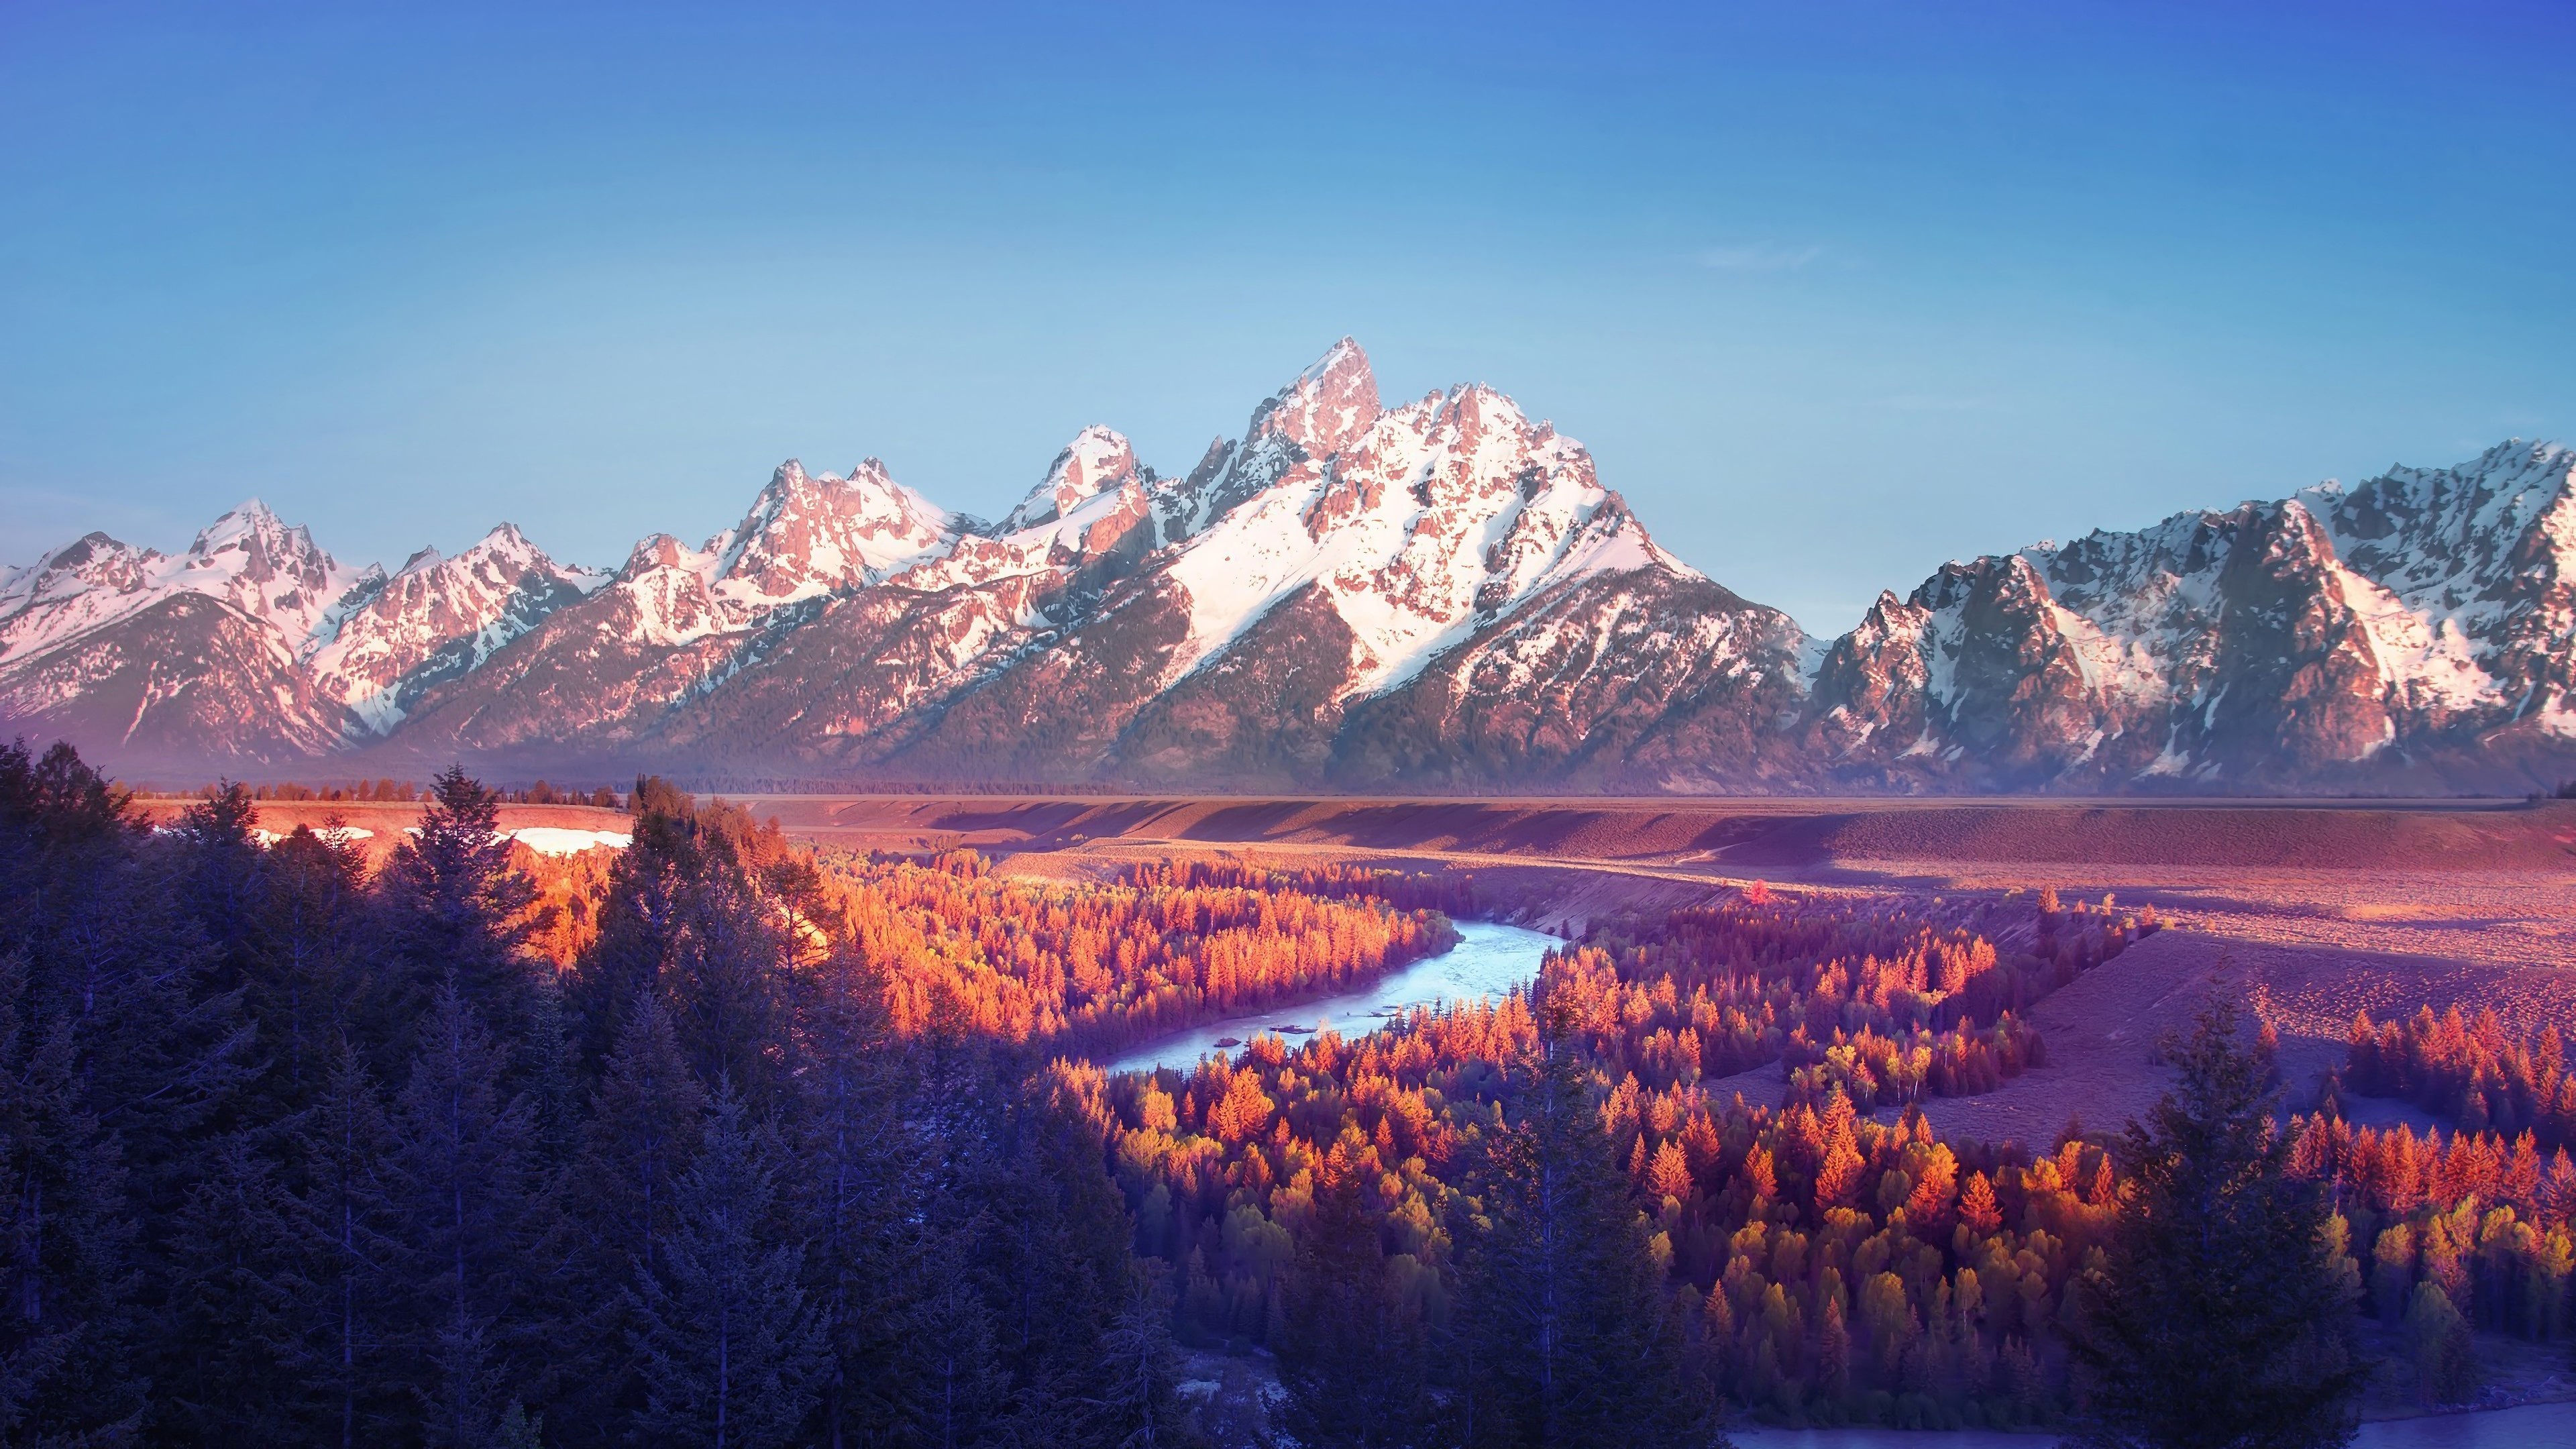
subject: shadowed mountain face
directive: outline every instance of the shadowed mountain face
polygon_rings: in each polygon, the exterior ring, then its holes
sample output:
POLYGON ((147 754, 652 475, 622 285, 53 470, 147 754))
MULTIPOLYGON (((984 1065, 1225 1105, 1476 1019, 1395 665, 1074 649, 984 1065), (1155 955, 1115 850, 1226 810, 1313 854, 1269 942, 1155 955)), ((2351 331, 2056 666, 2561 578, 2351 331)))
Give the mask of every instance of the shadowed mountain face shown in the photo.
POLYGON ((28 735, 65 735, 129 773, 282 772, 330 759, 369 772, 467 760, 488 771, 611 775, 637 766, 739 780, 1084 782, 1176 788, 1696 791, 1718 790, 2526 788, 2576 766, 2569 452, 2511 443, 2455 470, 2416 471, 1947 567, 1825 648, 1663 552, 1577 444, 1480 384, 1385 407, 1361 349, 1347 339, 1254 410, 1241 440, 1218 442, 1186 476, 1158 476, 1110 429, 1085 428, 998 524, 943 512, 869 460, 842 476, 783 465, 736 526, 695 547, 654 535, 612 573, 558 565, 506 524, 453 560, 425 551, 395 573, 343 568, 255 503, 224 517, 177 559, 91 535, 0 579, 0 715, 28 735))

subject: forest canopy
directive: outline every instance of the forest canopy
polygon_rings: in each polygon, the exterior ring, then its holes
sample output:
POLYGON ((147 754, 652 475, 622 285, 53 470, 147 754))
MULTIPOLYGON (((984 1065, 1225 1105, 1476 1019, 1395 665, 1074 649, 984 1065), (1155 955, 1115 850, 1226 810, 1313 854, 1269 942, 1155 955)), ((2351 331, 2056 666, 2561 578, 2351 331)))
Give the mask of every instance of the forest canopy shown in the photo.
MULTIPOLYGON (((2052 899, 1860 904, 1767 892, 1603 925, 1551 955, 1527 991, 1403 1018, 1366 1037, 1264 1038, 1187 1070, 1108 1075, 1086 1058, 1197 1021, 1341 987, 1446 948, 1451 918, 1494 909, 1473 880, 1220 861, 1136 865, 1078 881, 1023 878, 969 852, 901 858, 810 849, 733 807, 639 780, 629 848, 546 859, 499 831, 500 796, 454 770, 425 787, 419 827, 378 862, 325 828, 262 843, 248 791, 218 788, 157 829, 70 750, 0 749, 0 1153, 12 1239, 0 1333, 0 1438, 25 1443, 709 1444, 1183 1444, 1227 1432, 1182 1358, 1275 1364, 1280 1427, 1307 1444, 1707 1443, 1727 1416, 1928 1426, 2064 1424, 2095 1396, 2087 1284, 2115 1270, 2148 1158, 2110 1134, 2023 1145, 1943 1140, 1916 1109, 1926 1098, 1985 1091, 2046 1059, 2027 1007, 2157 927, 2151 914, 2052 899)), ((2356 1026, 2348 1089, 2430 1094, 2485 1130, 2356 1130, 2327 1104, 2277 1135, 2282 1201, 2314 1204, 2322 1297, 2413 1335, 2428 1398, 2474 1388, 2468 1333, 2563 1334, 2576 1182, 2552 1112, 2566 1088, 2554 1041, 2433 1018, 2356 1026)))

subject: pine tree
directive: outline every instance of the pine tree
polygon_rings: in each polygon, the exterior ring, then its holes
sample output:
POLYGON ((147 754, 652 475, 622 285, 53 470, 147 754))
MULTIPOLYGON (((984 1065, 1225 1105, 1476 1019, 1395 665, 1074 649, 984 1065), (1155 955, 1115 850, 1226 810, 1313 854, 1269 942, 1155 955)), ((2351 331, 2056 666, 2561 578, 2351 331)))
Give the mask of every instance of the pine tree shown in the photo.
POLYGON ((24 956, 0 952, 0 1236, 0 1388, 0 1439, 10 1443, 80 1443, 86 1435, 111 1444, 134 1430, 145 1411, 144 1384, 133 1363, 136 1300, 141 1286, 119 1145, 86 1108, 76 1073, 73 1024, 57 1015, 44 1027, 31 1022, 24 956))
POLYGON ((261 1071, 247 1089, 252 1099, 243 1109, 259 1120, 279 1123, 310 1106, 324 1089, 343 1046, 358 1042, 378 1076, 399 1069, 404 1061, 390 1047, 410 1026, 391 1021, 383 983, 374 968, 376 938, 363 852, 354 844, 299 828, 267 850, 253 907, 244 986, 244 1014, 256 1030, 261 1071))
POLYGON ((531 1311, 539 1280, 536 1249, 549 1236, 552 1201, 536 1172, 534 1111, 524 1097, 503 1094, 505 1050, 490 1037, 453 982, 438 990, 409 1079, 397 1097, 390 1176, 404 1251, 405 1284, 411 1291, 410 1391, 424 1408, 424 1430, 431 1445, 455 1449, 487 1443, 509 1400, 524 1395, 544 1328, 531 1311))
POLYGON ((1287 1398, 1283 1422, 1300 1445, 1390 1449, 1434 1442, 1435 1420, 1426 1377, 1428 1350, 1426 1327, 1412 1308, 1398 1300, 1380 1244, 1380 1215, 1366 1199, 1372 1193, 1348 1134, 1329 1150, 1316 1172, 1313 1221, 1302 1240, 1286 1292, 1284 1331, 1274 1345, 1287 1398))
POLYGON ((645 1402, 632 1340, 640 1328, 623 1287, 655 1274, 661 1249, 678 1227, 679 1181, 697 1157, 708 1096, 682 1058, 667 1015, 648 997, 629 1014, 591 1103, 580 1160, 574 1170, 570 1212, 578 1239, 576 1271, 590 1285, 617 1285, 616 1291, 594 1292, 580 1319, 580 1362, 571 1377, 572 1412, 556 1416, 578 1439, 630 1418, 645 1402))
POLYGON ((375 1083, 359 1053, 344 1040, 335 1051, 319 1101, 294 1124, 295 1152, 301 1183, 294 1205, 305 1253, 301 1318, 315 1441, 352 1449, 374 1438, 373 1427, 391 1414, 394 1379, 386 1356, 401 1347, 398 1268, 406 1265, 398 1220, 391 1197, 394 1141, 375 1083))
POLYGON ((789 1186, 808 1245, 807 1280, 826 1325, 827 1364, 820 1389, 825 1438, 832 1446, 935 1402, 953 1430, 961 1400, 980 1418, 988 1394, 981 1376, 991 1362, 989 1318, 949 1244, 926 1241, 921 1229, 927 1151, 919 1136, 933 1104, 903 1111, 903 1046, 889 1037, 878 981, 856 956, 840 952, 803 973, 798 1015, 799 1054, 808 1065, 800 1078, 799 1149, 788 1169, 789 1186), (936 1394, 923 1387, 925 1377, 945 1380, 936 1394), (940 1348, 940 1361, 925 1363, 925 1349, 940 1348))
POLYGON ((784 932, 745 874, 729 843, 718 837, 708 853, 705 874, 690 894, 684 947, 666 980, 665 1001, 669 1003, 685 1052, 703 1079, 733 1081, 746 1100, 771 1111, 782 1103, 785 1063, 789 952, 784 932))
POLYGON ((844 1400, 832 1427, 837 1435, 855 1420, 858 1425, 899 1426, 916 1441, 941 1445, 978 1444, 1007 1419, 1012 1383, 1003 1365, 995 1313, 973 1255, 987 1222, 979 1215, 966 1226, 943 1226, 917 1237, 897 1237, 884 1245, 909 1247, 911 1260, 887 1287, 893 1310, 862 1343, 877 1350, 860 1361, 877 1372, 855 1384, 857 1403, 844 1400))
POLYGON ((915 1282, 908 1328, 918 1347, 901 1372, 909 1402, 901 1418, 919 1426, 941 1421, 971 1428, 978 1413, 992 1416, 984 1431, 993 1437, 1079 1444, 1098 1442, 1080 1429, 1091 1421, 1087 1401, 1096 1395, 1099 1340, 1127 1296, 1132 1232, 1123 1199, 1102 1168, 1106 1153, 1101 1125, 1055 1094, 1033 1088, 1026 1065, 941 1023, 928 1042, 917 1044, 915 1100, 938 1156, 927 1166, 920 1259, 928 1270, 915 1282))
POLYGON ((1094 1441, 1120 1449, 1184 1449, 1196 1439, 1176 1389, 1177 1359, 1169 1328, 1169 1305, 1148 1281, 1139 1280, 1100 1338, 1098 1392, 1089 1399, 1089 1424, 1094 1441))
POLYGON ((171 1291, 161 1314, 163 1335, 172 1342, 154 1391, 161 1417, 197 1443, 265 1445, 302 1439, 308 1426, 298 1416, 310 1370, 299 1318, 305 1300, 302 1245, 292 1203, 275 1167, 246 1131, 225 1136, 212 1155, 208 1173, 192 1186, 173 1227, 171 1291))
POLYGON ((574 989, 578 1011, 586 1024, 585 1053, 596 1062, 614 1040, 625 1012, 649 993, 670 1012, 685 1054, 702 1080, 728 1079, 755 1109, 777 1109, 788 1037, 789 963, 795 956, 786 928, 749 874, 723 812, 701 813, 690 798, 649 777, 639 783, 633 843, 613 867, 599 935, 578 966, 574 989))
POLYGON ((742 1099, 720 1081, 697 1159, 677 1184, 676 1222, 664 1252, 636 1278, 632 1296, 648 1398, 637 1429, 649 1442, 710 1445, 717 1449, 760 1449, 788 1442, 813 1405, 823 1349, 821 1324, 807 1307, 800 1283, 803 1248, 782 1235, 776 1179, 782 1147, 773 1131, 751 1124, 742 1099))
POLYGON ((697 846, 693 803, 654 777, 639 778, 629 845, 613 863, 598 913, 599 932, 574 968, 571 999, 583 1027, 579 1044, 585 1065, 593 1070, 607 1059, 624 1029, 625 1014, 640 1000, 661 998, 665 974, 678 959, 685 930, 686 903, 691 885, 703 868, 697 846))
POLYGON ((499 795, 454 767, 437 776, 415 835, 398 846, 382 874, 381 887, 392 908, 395 941, 411 969, 410 995, 422 1005, 449 981, 497 1037, 513 1049, 513 1076, 534 1072, 543 1066, 530 1026, 537 1014, 532 967, 520 949, 539 925, 534 884, 510 865, 511 840, 498 828, 499 795))
POLYGON ((263 892, 264 857, 255 836, 257 810, 247 788, 228 781, 219 790, 181 813, 170 829, 171 843, 180 857, 176 883, 182 908, 217 951, 212 968, 222 987, 237 985, 247 970, 257 900, 263 892))
POLYGON ((1514 1121, 1497 1131, 1474 1183, 1477 1209, 1461 1225, 1461 1305, 1476 1378, 1469 1384, 1471 1443, 1499 1445, 1585 1444, 1645 1449, 1706 1440, 1711 1434, 1688 1398, 1677 1328, 1646 1247, 1643 1221, 1632 1205, 1591 1097, 1591 1073, 1578 1052, 1570 1004, 1543 994, 1539 1053, 1523 1065, 1514 1121))
POLYGON ((2275 1127, 2266 1063, 2242 1041, 2239 1014, 2224 1001, 2203 1012, 2190 1035, 2167 1050, 2182 1079, 2120 1143, 2129 1185, 2105 1263, 2078 1280, 2082 1312, 2072 1346, 2089 1380, 2082 1442, 2104 1446, 2326 1446, 2347 1443, 2355 1430, 2354 1400, 2366 1371, 2357 1353, 2349 1288, 2326 1253, 2325 1205, 2317 1185, 2292 1178, 2284 1171, 2290 1143, 2275 1127))
POLYGON ((62 743, 33 759, 21 744, 0 749, 0 994, 5 994, 10 1078, 0 1110, 0 1162, 9 1174, 13 1318, 0 1335, 0 1434, 35 1440, 131 1423, 142 1384, 169 1343, 144 1331, 149 1311, 170 1292, 169 1235, 191 1183, 204 1175, 215 1134, 208 1131, 242 1083, 250 1032, 239 1020, 239 992, 224 989, 201 930, 177 908, 173 851, 153 845, 120 793, 62 743))

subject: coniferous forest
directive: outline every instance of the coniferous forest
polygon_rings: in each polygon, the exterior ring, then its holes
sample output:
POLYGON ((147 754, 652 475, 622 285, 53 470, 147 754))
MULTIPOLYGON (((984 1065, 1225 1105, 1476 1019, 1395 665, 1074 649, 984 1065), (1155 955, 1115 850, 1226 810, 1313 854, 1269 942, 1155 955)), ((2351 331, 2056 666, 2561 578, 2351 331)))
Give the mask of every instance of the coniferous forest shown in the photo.
POLYGON ((631 848, 542 860, 499 833, 498 794, 453 770, 428 789, 419 828, 377 863, 328 829, 261 843, 248 791, 217 788, 158 830, 68 748, 0 753, 0 1184, 9 1233, 0 1332, 0 1441, 10 1444, 783 1445, 1182 1445, 1247 1433, 1311 1447, 1714 1444, 1728 1419, 2082 1428, 2109 1443, 2197 1442, 2156 1373, 2180 1333, 2227 1331, 2248 1371, 2220 1407, 2333 1438, 2348 1418, 2364 1315, 2402 1324, 2428 1395, 2471 1391, 2476 1327, 2546 1339, 2564 1331, 2576 1173, 2560 1149, 2558 1048, 2451 1021, 2355 1028, 2350 1089, 2437 1094, 2487 1123, 2445 1138, 2354 1131, 2326 1106, 2281 1128, 2266 1029, 2219 1008, 2175 1052, 2183 1083, 2149 1123, 2034 1148, 1941 1140, 1915 1108, 1926 1097, 1981 1092, 2045 1057, 2020 1012, 2157 924, 2102 902, 1828 909, 1751 890, 1726 904, 1607 924, 1550 958, 1528 992, 1406 1019, 1363 1039, 1258 1037, 1236 1062, 1109 1077, 1082 1054, 1364 979, 1448 945, 1449 917, 1489 908, 1472 880, 1178 863, 1072 882, 1013 878, 971 852, 910 859, 809 850, 732 808, 638 781, 631 848), (1259 1360, 1280 1386, 1259 1425, 1214 1424, 1183 1366, 1189 1353, 1259 1360), (1762 1102, 1710 1083, 1755 1067, 1777 1074, 1762 1102))

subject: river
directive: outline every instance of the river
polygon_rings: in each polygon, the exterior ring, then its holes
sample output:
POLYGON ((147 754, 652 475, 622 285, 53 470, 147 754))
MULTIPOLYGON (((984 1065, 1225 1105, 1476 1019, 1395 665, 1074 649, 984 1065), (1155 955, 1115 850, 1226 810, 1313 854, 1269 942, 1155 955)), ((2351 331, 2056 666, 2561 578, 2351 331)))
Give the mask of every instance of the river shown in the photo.
MULTIPOLYGON (((2576 1403, 2545 1403, 2505 1409, 2364 1423, 2353 1449, 2576 1449, 2576 1403)), ((1742 1449, 2048 1449, 2057 1442, 2054 1436, 1976 1431, 1946 1432, 1850 1428, 1805 1430, 1751 1429, 1734 1431, 1731 1436, 1742 1449)))
POLYGON ((1377 1030, 1390 1018, 1412 1008, 1500 996, 1535 979, 1543 955, 1564 943, 1546 934, 1500 923, 1457 921, 1459 940, 1450 950, 1387 974, 1359 990, 1312 1001, 1279 1005, 1208 1024, 1125 1049, 1105 1066, 1111 1073, 1167 1066, 1186 1071, 1202 1057, 1223 1050, 1216 1044, 1227 1037, 1245 1043, 1257 1034, 1294 1026, 1311 1032, 1329 1025, 1347 1037, 1377 1030))

